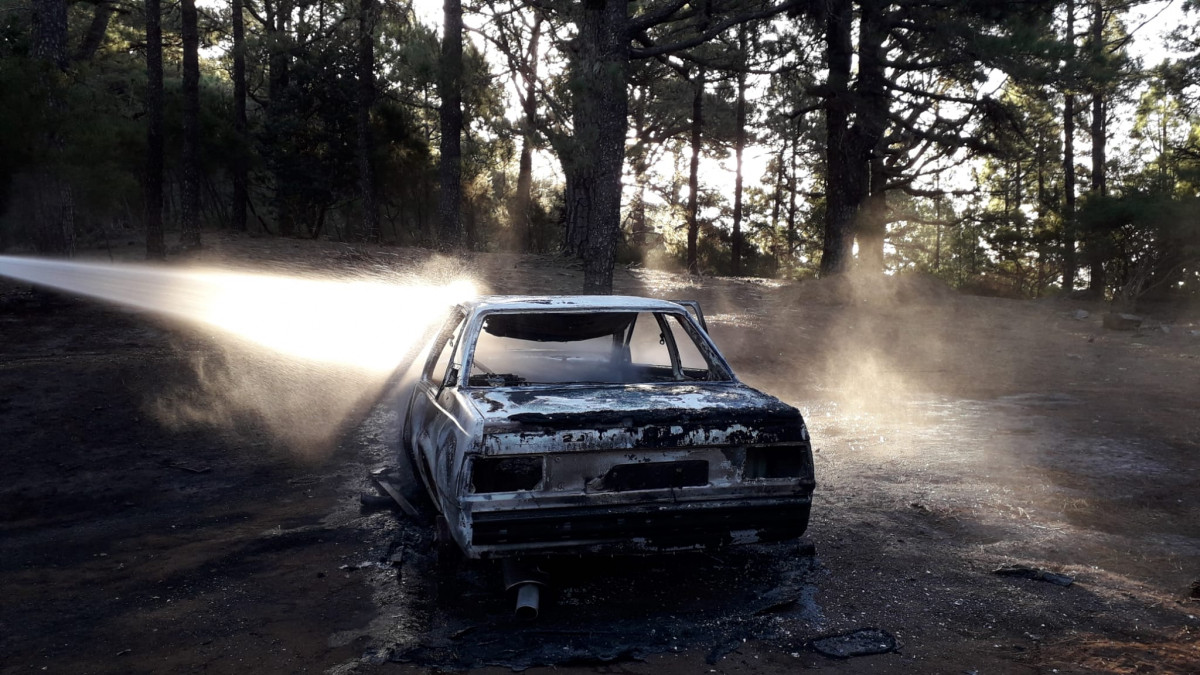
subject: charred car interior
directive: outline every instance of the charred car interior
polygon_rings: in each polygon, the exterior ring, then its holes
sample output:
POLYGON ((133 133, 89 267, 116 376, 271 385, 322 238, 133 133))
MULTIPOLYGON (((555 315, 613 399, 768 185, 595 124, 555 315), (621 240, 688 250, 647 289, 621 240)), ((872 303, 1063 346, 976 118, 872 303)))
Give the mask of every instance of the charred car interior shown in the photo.
POLYGON ((487 297, 459 305, 413 367, 416 384, 409 399, 402 444, 439 516, 439 533, 470 558, 515 558, 560 553, 654 553, 799 537, 807 527, 814 481, 809 435, 799 410, 738 381, 706 332, 699 308, 661 300, 614 296, 555 296, 551 297, 487 297))

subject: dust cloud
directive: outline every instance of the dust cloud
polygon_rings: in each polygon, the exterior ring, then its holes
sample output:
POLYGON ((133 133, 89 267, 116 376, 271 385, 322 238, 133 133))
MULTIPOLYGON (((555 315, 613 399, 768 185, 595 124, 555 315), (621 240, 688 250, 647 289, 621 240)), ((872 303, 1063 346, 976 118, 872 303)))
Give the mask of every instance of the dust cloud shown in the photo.
POLYGON ((949 290, 934 280, 918 276, 897 277, 854 272, 843 277, 821 281, 814 291, 825 293, 824 301, 831 307, 823 326, 823 360, 815 372, 837 403, 851 413, 864 413, 891 421, 907 416, 910 410, 909 401, 928 395, 928 391, 946 388, 957 375, 948 358, 948 351, 955 338, 949 328, 945 315, 954 311, 954 298, 949 290))
POLYGON ((194 330, 177 332, 172 341, 184 357, 193 377, 169 386, 146 406, 167 427, 211 426, 250 440, 265 429, 281 447, 305 457, 319 457, 331 450, 344 430, 362 416, 386 389, 393 386, 452 304, 475 295, 473 282, 451 273, 454 266, 436 258, 420 269, 403 274, 377 270, 375 274, 344 277, 294 277, 236 272, 213 268, 179 268, 150 265, 84 263, 0 256, 0 275, 151 312, 184 322, 194 330))
POLYGON ((757 289, 745 286, 696 288, 713 320, 713 335, 742 378, 793 403, 820 401, 824 410, 809 410, 810 416, 831 414, 847 425, 858 420, 869 426, 919 423, 925 404, 937 397, 974 397, 1002 391, 1038 367, 1016 351, 996 349, 996 335, 1021 334, 1034 341, 1046 327, 1029 323, 1039 319, 1014 302, 991 299, 983 312, 977 299, 960 295, 935 278, 914 274, 890 276, 853 272, 844 276, 757 289))

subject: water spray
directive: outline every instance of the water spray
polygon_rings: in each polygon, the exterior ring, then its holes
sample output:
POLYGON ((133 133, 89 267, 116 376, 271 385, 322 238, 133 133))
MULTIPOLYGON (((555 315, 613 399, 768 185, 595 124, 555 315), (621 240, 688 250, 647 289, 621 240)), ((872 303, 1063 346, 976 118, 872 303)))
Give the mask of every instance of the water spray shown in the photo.
POLYGON ((446 308, 474 295, 472 283, 462 280, 447 284, 411 283, 407 284, 360 280, 320 280, 204 269, 174 269, 150 265, 87 263, 5 256, 0 256, 0 275, 43 286, 166 315, 194 323, 211 326, 284 355, 376 372, 390 372, 432 323, 445 315, 446 308))

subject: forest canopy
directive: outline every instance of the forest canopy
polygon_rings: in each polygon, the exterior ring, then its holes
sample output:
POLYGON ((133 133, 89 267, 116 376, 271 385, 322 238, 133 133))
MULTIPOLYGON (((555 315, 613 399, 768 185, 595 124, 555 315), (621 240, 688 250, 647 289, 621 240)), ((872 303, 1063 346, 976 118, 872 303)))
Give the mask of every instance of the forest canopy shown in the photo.
POLYGON ((581 258, 587 292, 611 292, 614 266, 640 264, 714 275, 788 277, 918 271, 974 292, 1020 297, 1073 292, 1122 302, 1200 295, 1200 0, 1171 2, 1135 0, 844 0, 445 0, 0 0, 0 251, 61 256, 133 239, 157 259, 198 248, 216 231, 442 249, 552 253, 581 258), (1174 30, 1159 31, 1168 10, 1174 30))

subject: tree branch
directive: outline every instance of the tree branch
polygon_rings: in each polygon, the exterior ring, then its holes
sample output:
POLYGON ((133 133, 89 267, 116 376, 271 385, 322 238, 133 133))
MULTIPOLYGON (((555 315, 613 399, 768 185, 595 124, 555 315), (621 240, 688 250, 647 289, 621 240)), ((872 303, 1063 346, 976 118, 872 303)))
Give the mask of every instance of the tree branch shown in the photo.
POLYGON ((642 31, 670 20, 673 15, 689 3, 689 0, 675 0, 655 10, 642 15, 633 19, 629 23, 629 27, 631 31, 637 32, 642 31))
POLYGON ((730 17, 715 24, 706 30, 688 39, 670 44, 653 46, 641 49, 636 48, 630 49, 630 59, 648 58, 664 54, 668 54, 700 45, 712 39, 732 27, 755 20, 769 18, 790 10, 808 4, 802 0, 787 0, 780 4, 755 12, 730 17))

